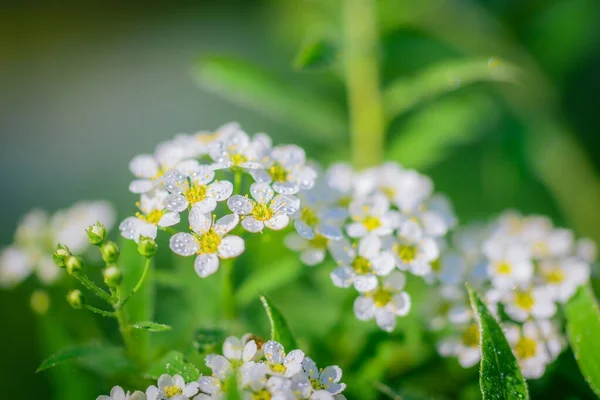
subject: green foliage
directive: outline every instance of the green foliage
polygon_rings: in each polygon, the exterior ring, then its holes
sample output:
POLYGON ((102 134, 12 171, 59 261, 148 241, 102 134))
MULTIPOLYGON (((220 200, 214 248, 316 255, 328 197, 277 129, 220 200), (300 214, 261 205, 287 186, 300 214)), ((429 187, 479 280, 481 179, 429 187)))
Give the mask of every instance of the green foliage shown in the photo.
POLYGON ((142 322, 131 324, 132 328, 136 329, 145 330, 151 332, 161 332, 168 331, 172 330, 172 327, 168 325, 163 324, 150 321, 144 321, 146 322, 142 322))
POLYGON ((208 329, 201 329, 197 330, 194 336, 194 346, 201 354, 215 353, 219 352, 222 345, 227 336, 225 331, 221 329, 210 328, 208 329))
POLYGON ((238 385, 235 374, 231 374, 225 383, 226 391, 226 400, 241 400, 241 396, 239 392, 238 385))
POLYGON ((580 369, 593 391, 600 397, 600 309, 590 286, 586 285, 579 288, 576 294, 567 304, 565 308, 567 319, 567 332, 569 341, 580 369))
POLYGON ((57 352, 45 359, 38 368, 36 372, 40 372, 60 365, 77 361, 84 359, 102 358, 108 352, 115 351, 115 350, 120 352, 122 349, 114 346, 92 343, 93 344, 79 345, 67 348, 57 352))
POLYGON ((271 327, 271 339, 282 344, 287 351, 289 351, 297 348, 296 342, 289 328, 288 324, 280 312, 265 295, 261 296, 261 301, 267 314, 271 327))
POLYGON ((308 70, 321 69, 332 66, 338 57, 338 51, 335 45, 329 41, 323 38, 319 38, 306 41, 300 49, 296 56, 294 63, 294 67, 299 70, 308 70))
POLYGON ((199 370, 192 364, 186 360, 183 354, 177 351, 170 351, 158 361, 152 364, 146 374, 151 379, 157 379, 160 375, 165 374, 173 375, 178 374, 182 376, 186 382, 196 381, 199 378, 200 374, 199 370))
POLYGON ((467 284, 471 305, 478 321, 480 329, 482 354, 480 368, 480 387, 483 399, 516 399, 521 400, 529 398, 527 387, 519 366, 505 337, 501 327, 475 292, 467 284))

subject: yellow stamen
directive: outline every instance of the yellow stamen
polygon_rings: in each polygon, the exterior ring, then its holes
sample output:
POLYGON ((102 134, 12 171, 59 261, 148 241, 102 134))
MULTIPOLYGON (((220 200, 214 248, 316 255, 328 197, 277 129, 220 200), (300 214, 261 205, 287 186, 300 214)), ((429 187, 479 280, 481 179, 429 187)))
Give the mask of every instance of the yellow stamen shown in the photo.
POLYGON ((248 161, 248 158, 244 155, 240 153, 234 153, 230 158, 230 159, 234 166, 238 166, 248 161))
POLYGON ((462 341, 465 346, 474 347, 478 347, 480 342, 480 333, 479 328, 477 324, 472 324, 462 333, 462 341))
POLYGON ((535 300, 533 296, 531 291, 519 291, 515 293, 515 303, 518 307, 527 311, 530 311, 533 307, 535 303, 535 300))
POLYGON ((162 218, 164 214, 164 210, 154 210, 149 213, 144 215, 144 214, 138 212, 137 214, 136 214, 138 218, 147 222, 154 225, 157 225, 162 218))
POLYGON ((328 239, 322 235, 316 234, 314 238, 310 240, 310 243, 311 247, 321 249, 326 249, 328 244, 328 239))
POLYGON ((319 219, 315 210, 311 208, 307 207, 303 207, 301 210, 300 214, 300 219, 308 225, 311 226, 315 226, 319 223, 319 219))
POLYGON ((204 185, 192 184, 189 189, 184 192, 184 195, 190 204, 194 204, 199 202, 203 200, 206 196, 207 191, 207 187, 204 185))
POLYGON ((560 283, 564 281, 565 280, 565 276, 564 272, 560 269, 556 268, 551 270, 544 273, 545 278, 548 283, 560 283))
POLYGON ((387 290, 382 288, 379 288, 374 291, 369 293, 370 297, 372 297, 376 307, 380 308, 385 306, 391 301, 393 297, 393 293, 387 290))
POLYGON ((509 263, 505 262, 501 262, 496 265, 496 272, 500 275, 508 275, 510 274, 512 270, 512 266, 509 263))
POLYGON ((182 389, 176 386, 167 386, 162 389, 167 397, 170 398, 174 397, 183 393, 182 389))
POLYGON ((262 203, 255 203, 251 214, 256 220, 261 221, 265 221, 270 220, 273 216, 273 211, 266 204, 262 203))
POLYGON ((380 219, 377 217, 372 216, 368 216, 364 218, 362 222, 366 229, 369 231, 376 229, 382 225, 380 219))
POLYGON ((537 351, 537 342, 533 339, 526 337, 522 337, 517 343, 515 347, 515 352, 518 358, 523 359, 531 358, 535 356, 537 351))
POLYGON ((217 252, 218 248, 221 243, 221 236, 218 234, 211 228, 210 230, 197 238, 199 246, 198 254, 213 254, 217 252))
POLYGON ((394 188, 387 186, 383 186, 385 187, 381 187, 381 190, 386 197, 391 200, 392 200, 395 198, 396 194, 396 190, 394 188))
POLYGON ((261 390, 259 392, 253 393, 251 399, 254 400, 271 400, 271 394, 265 389, 261 390))
POLYGON ((371 272, 371 262, 367 259, 361 256, 357 256, 352 262, 352 267, 357 274, 366 274, 370 272, 371 272))
POLYGON ((413 245, 403 244, 394 244, 393 249, 397 255, 404 263, 408 263, 412 262, 416 259, 417 253, 417 247, 413 245))
POLYGON ((271 365, 271 370, 276 373, 281 374, 285 374, 286 370, 287 370, 286 367, 282 364, 275 364, 271 365))
POLYGON ((268 172, 272 179, 276 182, 283 182, 287 181, 289 172, 281 165, 277 163, 274 163, 268 170, 268 172))

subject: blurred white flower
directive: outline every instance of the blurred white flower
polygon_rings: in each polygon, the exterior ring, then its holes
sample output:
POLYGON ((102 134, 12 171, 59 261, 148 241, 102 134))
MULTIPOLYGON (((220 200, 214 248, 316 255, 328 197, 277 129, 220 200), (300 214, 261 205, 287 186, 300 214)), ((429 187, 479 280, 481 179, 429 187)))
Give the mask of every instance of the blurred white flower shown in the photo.
POLYGON ((166 209, 165 204, 165 200, 168 195, 167 191, 158 187, 150 191, 141 195, 138 207, 140 210, 135 217, 129 217, 122 221, 119 228, 123 237, 134 240, 138 242, 141 236, 148 237, 155 239, 157 235, 157 227, 168 227, 176 224, 180 222, 180 217, 178 213, 166 209))
POLYGON ((512 324, 508 324, 504 327, 505 335, 519 364, 524 377, 530 379, 537 379, 543 375, 547 364, 551 362, 552 358, 549 353, 544 338, 540 335, 540 330, 533 321, 527 321, 522 327, 512 324))
POLYGON ((146 395, 140 391, 136 391, 131 394, 128 391, 127 393, 119 386, 114 386, 111 390, 110 395, 107 396, 105 395, 98 396, 96 400, 146 400, 146 395))
POLYGON ((294 194, 301 190, 308 190, 312 188, 317 177, 316 171, 310 166, 306 164, 306 158, 304 150, 298 146, 294 145, 274 146, 262 160, 263 168, 249 170, 256 182, 271 183, 275 192, 283 194, 294 194))
POLYGON ((458 335, 445 338, 438 345, 438 351, 442 356, 449 357, 457 357, 459 364, 464 368, 469 368, 477 364, 481 358, 480 341, 480 331, 478 325, 474 322, 462 327, 458 335))
POLYGON ((377 194, 366 198, 359 198, 352 201, 349 206, 349 211, 352 221, 346 228, 348 235, 353 238, 358 238, 370 233, 380 236, 391 234, 396 227, 399 221, 399 215, 397 212, 390 210, 390 204, 387 198, 381 194, 377 194))
POLYGON ((160 400, 164 399, 177 400, 187 400, 191 397, 197 394, 199 390, 199 386, 198 382, 191 382, 186 384, 183 378, 179 375, 175 375, 171 376, 167 374, 162 374, 158 380, 158 386, 151 386, 147 389, 146 394, 149 400, 160 400))

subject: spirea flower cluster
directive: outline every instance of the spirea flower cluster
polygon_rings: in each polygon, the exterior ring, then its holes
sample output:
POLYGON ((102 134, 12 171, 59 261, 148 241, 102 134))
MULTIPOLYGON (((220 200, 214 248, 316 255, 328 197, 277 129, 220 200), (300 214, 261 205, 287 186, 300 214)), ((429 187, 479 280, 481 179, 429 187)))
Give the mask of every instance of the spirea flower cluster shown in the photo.
POLYGON ((19 284, 34 273, 43 285, 51 285, 59 278, 61 271, 53 261, 52 254, 56 247, 56 243, 60 243, 74 252, 83 253, 89 245, 88 238, 83 233, 91 225, 97 222, 101 223, 109 230, 115 222, 115 212, 111 205, 104 201, 81 201, 66 209, 60 210, 51 215, 44 211, 39 209, 32 210, 22 218, 17 227, 13 244, 1 250, 0 255, 0 287, 11 287, 19 284))
POLYGON ((354 303, 354 313, 359 320, 375 320, 383 330, 393 331, 397 317, 406 315, 411 307, 410 297, 404 289, 407 272, 417 276, 430 277, 440 253, 439 241, 455 223, 449 203, 442 195, 433 195, 433 183, 429 178, 412 170, 405 169, 396 163, 388 163, 359 172, 354 171, 348 164, 333 164, 311 190, 301 194, 301 206, 292 216, 297 233, 289 235, 286 239, 287 246, 298 251, 303 262, 310 266, 322 263, 328 252, 338 266, 331 273, 332 284, 344 288, 353 287, 359 294, 354 303))
POLYGON ((125 393, 121 387, 114 387, 109 396, 99 396, 96 400, 162 400, 166 399, 181 400, 191 399, 198 400, 220 399, 225 398, 228 385, 236 384, 243 400, 299 400, 303 399, 318 400, 341 400, 346 399, 342 393, 347 385, 341 382, 342 371, 337 365, 319 369, 313 360, 306 356, 302 350, 297 349, 286 352, 281 344, 272 340, 265 342, 249 334, 241 338, 228 337, 223 344, 222 355, 210 354, 205 358, 206 365, 213 373, 209 376, 200 376, 199 381, 187 382, 179 375, 171 376, 165 374, 159 377, 157 385, 152 385, 143 392, 125 393))
POLYGON ((461 365, 468 368, 480 360, 479 339, 479 330, 467 305, 462 282, 468 281, 482 293, 489 308, 501 322, 508 340, 525 376, 529 378, 537 378, 543 375, 546 366, 556 359, 565 346, 566 340, 562 331, 560 306, 566 303, 575 293, 578 287, 590 279, 590 265, 596 258, 596 246, 588 239, 575 240, 572 232, 568 229, 556 228, 548 218, 540 216, 523 216, 513 212, 507 212, 488 225, 473 226, 457 231, 454 235, 454 249, 445 253, 441 260, 442 270, 446 270, 444 275, 440 276, 442 301, 440 305, 446 317, 434 319, 434 328, 444 328, 443 320, 452 326, 451 335, 440 342, 439 350, 442 355, 457 356, 461 365))
POLYGON ((203 132, 191 135, 179 135, 169 141, 159 144, 153 154, 136 156, 131 162, 129 167, 135 178, 130 185, 130 191, 140 195, 137 214, 124 220, 120 225, 120 231, 124 237, 138 241, 142 237, 156 238, 159 229, 174 233, 170 239, 170 247, 178 256, 195 256, 195 269, 199 276, 206 277, 218 271, 220 260, 237 257, 245 251, 245 244, 240 234, 244 232, 259 233, 266 229, 281 230, 289 224, 290 218, 300 207, 300 201, 296 195, 301 190, 310 189, 314 184, 317 172, 307 164, 304 150, 294 145, 273 146, 270 137, 261 133, 251 136, 242 130, 238 124, 232 123, 220 127, 215 133, 203 132), (183 215, 187 217, 189 229, 179 231, 169 228, 179 223, 183 215), (239 225, 238 234, 232 234, 239 225))

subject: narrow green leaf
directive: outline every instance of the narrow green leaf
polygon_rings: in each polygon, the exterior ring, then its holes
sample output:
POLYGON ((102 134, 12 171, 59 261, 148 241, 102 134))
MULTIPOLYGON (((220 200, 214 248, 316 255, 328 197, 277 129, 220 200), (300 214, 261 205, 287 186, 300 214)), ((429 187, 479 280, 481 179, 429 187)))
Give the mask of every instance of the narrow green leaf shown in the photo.
POLYGON ((481 339, 481 350, 482 354, 480 368, 480 388, 483 400, 492 399, 514 399, 523 400, 529 398, 527 387, 519 366, 501 327, 475 292, 467 285, 470 301, 479 324, 481 339))
POLYGON ((331 42, 323 38, 309 40, 304 43, 296 56, 294 63, 295 68, 301 70, 310 70, 326 68, 332 65, 336 61, 338 50, 331 42))
POLYGON ((282 287, 288 283, 293 282, 301 273, 305 267, 301 262, 296 254, 293 254, 269 264, 253 272, 242 284, 235 295, 240 306, 246 306, 261 293, 268 293, 273 289, 282 287))
POLYGON ((214 328, 209 328, 205 329, 200 329, 195 332, 193 344, 196 349, 199 352, 203 354, 214 353, 218 352, 227 335, 222 329, 214 328))
POLYGON ((336 146, 344 137, 346 126, 342 110, 335 103, 292 85, 277 78, 273 74, 245 61, 224 57, 211 57, 203 59, 194 66, 193 74, 198 84, 203 88, 228 99, 235 103, 260 113, 264 116, 294 128, 299 128, 312 139, 330 147, 336 146))
POLYGON ((80 345, 71 347, 61 350, 45 359, 38 368, 36 372, 40 372, 59 365, 76 361, 98 357, 102 357, 108 351, 117 349, 115 347, 94 343, 92 344, 80 345))
POLYGON ((168 325, 154 322, 150 321, 144 321, 146 322, 141 322, 133 324, 132 325, 133 328, 136 329, 144 330, 152 332, 161 332, 168 331, 172 330, 172 327, 168 325))
POLYGON ((520 70, 516 67, 505 61, 495 58, 489 58, 482 60, 472 60, 446 61, 423 70, 416 76, 395 80, 384 92, 384 105, 388 118, 392 119, 425 101, 474 83, 481 82, 494 82, 515 83, 519 80, 520 70))
POLYGON ((186 360, 182 353, 175 351, 169 351, 160 361, 156 362, 151 366, 146 375, 151 379, 157 379, 160 375, 165 374, 173 375, 177 374, 182 376, 186 382, 196 381, 200 375, 199 370, 192 364, 186 360))
POLYGON ((271 339, 280 343, 283 345, 286 351, 290 351, 297 348, 296 342, 292 334, 286 321, 280 312, 264 294, 260 298, 269 319, 271 326, 271 339))
POLYGON ((590 286, 586 285, 579 288, 576 294, 567 304, 565 308, 567 320, 567 332, 570 344, 580 369, 586 380, 596 395, 600 396, 600 313, 598 303, 594 295, 590 286))

